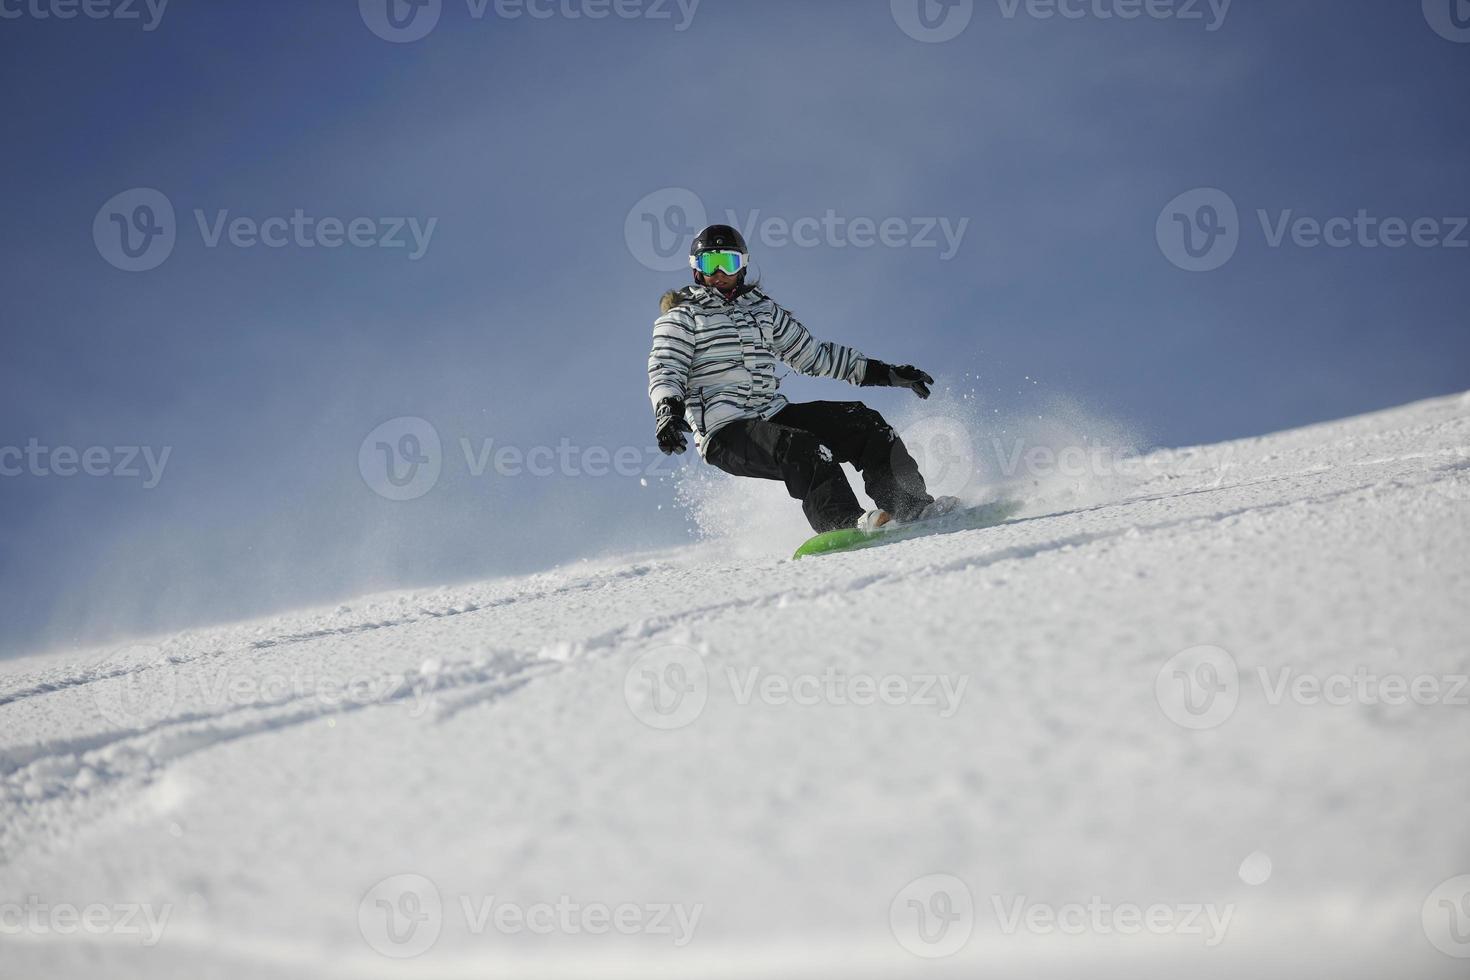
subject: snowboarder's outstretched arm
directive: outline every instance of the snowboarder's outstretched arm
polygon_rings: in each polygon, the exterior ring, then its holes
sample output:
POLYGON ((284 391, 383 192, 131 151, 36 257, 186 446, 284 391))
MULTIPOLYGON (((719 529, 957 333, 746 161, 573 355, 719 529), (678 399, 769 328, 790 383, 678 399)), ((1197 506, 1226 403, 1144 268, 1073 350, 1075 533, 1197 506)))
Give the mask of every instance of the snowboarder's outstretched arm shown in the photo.
POLYGON ((783 361, 804 374, 841 379, 860 386, 904 387, 914 391, 921 399, 928 399, 933 379, 923 371, 908 365, 897 367, 864 355, 854 349, 830 342, 818 343, 804 325, 780 306, 775 304, 775 321, 773 329, 774 347, 783 361))
POLYGON ((776 353, 786 363, 796 370, 807 375, 845 380, 855 385, 861 385, 866 373, 867 357, 855 349, 831 342, 817 342, 808 329, 785 309, 773 302, 773 340, 776 353))

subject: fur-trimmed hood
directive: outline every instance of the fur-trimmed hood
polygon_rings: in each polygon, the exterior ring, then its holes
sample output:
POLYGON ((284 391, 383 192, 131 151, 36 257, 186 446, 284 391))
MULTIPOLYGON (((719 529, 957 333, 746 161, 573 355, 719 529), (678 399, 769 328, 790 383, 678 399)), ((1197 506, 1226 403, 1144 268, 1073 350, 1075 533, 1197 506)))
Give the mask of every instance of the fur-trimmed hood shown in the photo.
MULTIPOLYGON (((677 307, 697 303, 697 293, 701 290, 715 292, 712 287, 696 284, 682 287, 665 292, 661 298, 660 305, 660 315, 666 314, 677 307)), ((736 291, 733 298, 737 299, 757 289, 758 283, 753 282, 742 284, 736 291)))
POLYGON ((686 286, 677 289, 673 289, 664 293, 660 302, 660 315, 665 314, 678 307, 693 301, 693 286, 686 286))

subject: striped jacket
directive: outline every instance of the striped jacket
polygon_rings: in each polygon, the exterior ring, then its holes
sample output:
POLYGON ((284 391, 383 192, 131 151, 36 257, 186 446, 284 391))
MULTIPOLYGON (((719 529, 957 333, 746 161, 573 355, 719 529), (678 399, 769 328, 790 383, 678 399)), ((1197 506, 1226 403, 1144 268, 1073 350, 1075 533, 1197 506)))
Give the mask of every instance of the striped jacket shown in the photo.
POLYGON ((787 399, 778 392, 777 359, 802 373, 862 383, 867 365, 866 357, 856 350, 832 343, 818 343, 800 322, 756 287, 749 287, 731 302, 713 288, 696 285, 664 294, 662 314, 654 325, 652 349, 648 361, 649 395, 654 406, 667 397, 682 398, 702 456, 707 450, 709 438, 723 426, 740 419, 771 417, 787 405, 787 399))

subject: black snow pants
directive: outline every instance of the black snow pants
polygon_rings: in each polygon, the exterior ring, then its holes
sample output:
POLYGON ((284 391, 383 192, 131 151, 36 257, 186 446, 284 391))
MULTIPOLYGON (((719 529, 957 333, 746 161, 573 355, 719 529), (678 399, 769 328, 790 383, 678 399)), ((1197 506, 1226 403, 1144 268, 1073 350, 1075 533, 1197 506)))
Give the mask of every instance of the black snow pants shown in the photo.
POLYGON ((800 500, 809 523, 817 533, 854 526, 864 512, 839 464, 850 463, 862 474, 867 494, 877 506, 899 520, 911 520, 932 501, 918 466, 897 434, 878 412, 859 402, 814 402, 788 405, 768 420, 746 419, 726 424, 711 437, 705 453, 708 462, 731 475, 783 481, 792 497, 800 500))

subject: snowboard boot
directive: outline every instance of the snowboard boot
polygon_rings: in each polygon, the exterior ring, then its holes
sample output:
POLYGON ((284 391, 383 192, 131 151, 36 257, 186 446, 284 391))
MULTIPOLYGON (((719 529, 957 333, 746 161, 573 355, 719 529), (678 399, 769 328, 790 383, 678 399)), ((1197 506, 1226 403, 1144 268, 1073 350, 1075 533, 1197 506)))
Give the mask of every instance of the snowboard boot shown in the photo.
POLYGON ((959 509, 961 503, 958 498, 951 496, 942 496, 936 498, 921 511, 910 523, 918 523, 943 517, 959 509))
POLYGON ((893 519, 887 512, 880 510, 870 510, 860 517, 856 525, 857 530, 868 532, 874 532, 889 524, 893 519))

